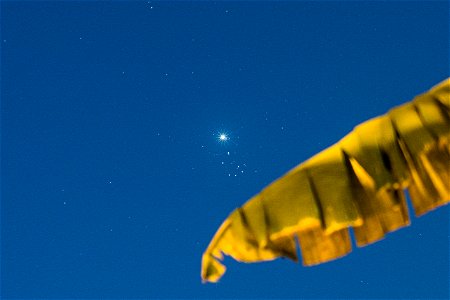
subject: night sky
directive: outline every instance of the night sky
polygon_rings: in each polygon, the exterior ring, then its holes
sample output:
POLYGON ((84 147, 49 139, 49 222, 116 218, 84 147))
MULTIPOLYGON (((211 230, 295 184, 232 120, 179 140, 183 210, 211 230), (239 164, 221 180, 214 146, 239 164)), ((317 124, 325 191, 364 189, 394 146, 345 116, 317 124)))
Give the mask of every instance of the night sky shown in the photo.
POLYGON ((411 211, 412 225, 389 234, 383 241, 357 249, 344 258, 312 268, 281 259, 267 263, 243 264, 226 257, 227 272, 218 284, 202 284, 200 277, 201 256, 216 230, 230 212, 294 166, 339 140, 359 123, 413 98, 449 76, 449 1, 386 2, 136 2, 37 2, 1 1, 1 298, 296 298, 449 298, 449 207, 442 207, 416 220, 411 211))

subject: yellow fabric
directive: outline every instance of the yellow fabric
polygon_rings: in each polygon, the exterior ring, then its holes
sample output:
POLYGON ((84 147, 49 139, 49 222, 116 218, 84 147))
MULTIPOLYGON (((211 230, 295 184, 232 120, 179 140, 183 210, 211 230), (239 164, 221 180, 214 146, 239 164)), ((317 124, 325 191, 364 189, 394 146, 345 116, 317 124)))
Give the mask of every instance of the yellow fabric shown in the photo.
POLYGON ((387 114, 367 121, 359 125, 339 142, 302 163, 268 186, 241 207, 232 212, 220 227, 203 255, 201 276, 204 281, 217 282, 227 269, 220 263, 224 254, 243 262, 259 262, 284 257, 297 261, 296 238, 299 244, 304 265, 314 265, 341 257, 351 251, 348 227, 354 227, 357 246, 363 246, 381 239, 387 233, 410 224, 404 190, 408 189, 416 215, 421 215, 450 201, 450 78, 435 87, 406 104, 391 109, 387 114))

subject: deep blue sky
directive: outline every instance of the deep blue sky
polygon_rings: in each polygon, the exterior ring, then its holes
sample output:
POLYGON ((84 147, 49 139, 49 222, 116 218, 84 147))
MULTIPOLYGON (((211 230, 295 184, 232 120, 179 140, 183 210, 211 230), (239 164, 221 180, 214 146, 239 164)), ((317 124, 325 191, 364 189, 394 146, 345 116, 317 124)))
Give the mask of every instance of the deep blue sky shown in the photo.
POLYGON ((449 76, 449 2, 440 2, 208 2, 15 2, 1 2, 1 291, 3 298, 100 298, 177 297, 192 298, 298 297, 311 298, 444 298, 449 296, 449 207, 443 207, 416 220, 413 216, 411 226, 388 235, 385 240, 364 248, 357 248, 345 258, 315 267, 306 268, 286 260, 246 265, 226 259, 229 269, 219 284, 200 283, 200 257, 219 225, 231 211, 294 166, 338 140, 358 124, 412 98, 449 76), (217 141, 218 132, 227 132, 231 140, 222 144, 217 141))

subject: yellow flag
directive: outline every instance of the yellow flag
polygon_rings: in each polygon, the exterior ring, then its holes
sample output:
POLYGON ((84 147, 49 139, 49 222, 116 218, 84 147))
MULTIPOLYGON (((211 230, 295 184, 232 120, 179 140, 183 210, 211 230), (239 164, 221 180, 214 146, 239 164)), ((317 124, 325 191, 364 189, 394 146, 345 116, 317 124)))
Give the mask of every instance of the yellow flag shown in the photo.
POLYGON ((241 207, 232 212, 219 228, 203 255, 201 275, 203 281, 217 282, 227 269, 221 263, 224 254, 243 262, 254 262, 272 260, 278 257, 287 257, 297 262, 296 236, 298 239, 304 265, 313 265, 336 259, 351 252, 351 245, 348 227, 353 227, 357 245, 362 246, 378 241, 386 234, 409 224, 409 219, 404 191, 408 190, 415 213, 419 216, 450 201, 450 79, 446 79, 429 91, 402 105, 392 109, 386 114, 369 120, 355 127, 353 131, 335 144, 302 163, 268 186, 241 207))

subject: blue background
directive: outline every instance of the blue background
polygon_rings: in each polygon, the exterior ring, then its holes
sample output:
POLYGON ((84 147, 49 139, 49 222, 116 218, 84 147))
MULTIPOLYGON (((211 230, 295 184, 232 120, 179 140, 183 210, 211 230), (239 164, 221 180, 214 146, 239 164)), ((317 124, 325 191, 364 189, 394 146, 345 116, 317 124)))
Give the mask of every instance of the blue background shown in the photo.
POLYGON ((101 298, 177 297, 190 298, 247 297, 360 298, 449 298, 449 207, 443 207, 420 218, 412 217, 412 225, 388 235, 384 240, 364 248, 357 248, 348 256, 326 264, 307 268, 287 260, 245 265, 226 258, 227 272, 219 284, 202 284, 200 278, 200 257, 219 225, 231 211, 289 169, 341 138, 359 123, 413 98, 449 76, 449 2, 396 2, 93 2, 1 2, 1 27, 1 151, 1 291, 3 298, 101 298), (219 132, 227 132, 230 139, 223 144, 216 139, 219 132))

